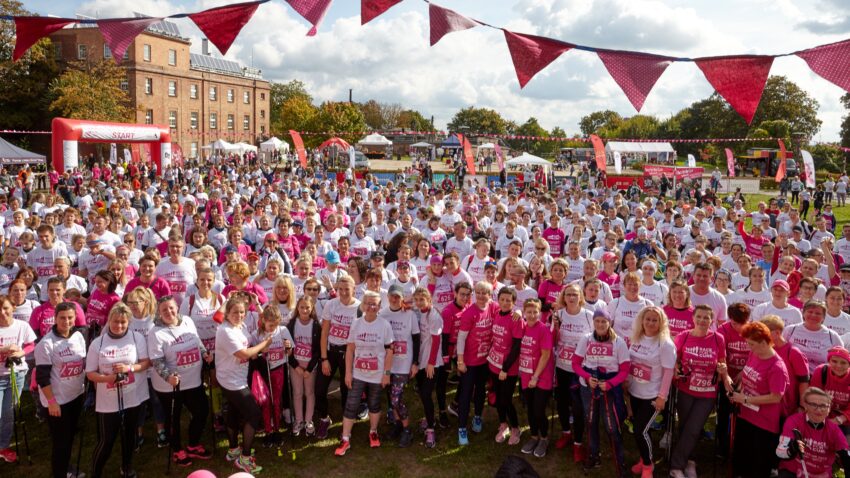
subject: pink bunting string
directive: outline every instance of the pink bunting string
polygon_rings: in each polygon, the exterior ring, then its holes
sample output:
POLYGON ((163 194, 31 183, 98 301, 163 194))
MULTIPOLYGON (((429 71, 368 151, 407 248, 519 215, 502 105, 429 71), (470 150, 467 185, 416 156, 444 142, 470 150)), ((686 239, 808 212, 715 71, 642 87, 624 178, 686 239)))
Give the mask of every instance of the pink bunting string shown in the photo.
POLYGON ((385 12, 395 5, 401 2, 403 0, 361 0, 361 25, 364 25, 385 12))
POLYGON ((190 14, 189 17, 224 56, 238 35, 254 14, 261 2, 250 2, 219 7, 196 13, 190 14))
POLYGON ((308 31, 307 36, 316 36, 318 28, 325 16, 333 0, 286 0, 294 10, 302 16, 306 20, 312 24, 312 28, 308 31))
POLYGON ((31 47, 42 38, 55 31, 59 30, 74 22, 67 19, 59 19, 47 17, 14 17, 15 25, 16 37, 13 55, 13 61, 19 60, 26 52, 31 47))
POLYGON ((640 111, 650 91, 671 62, 672 58, 638 53, 600 50, 597 54, 612 77, 622 89, 636 110, 640 111))
POLYGON ((477 22, 455 12, 455 11, 430 3, 429 8, 430 36, 430 46, 435 45, 442 37, 451 32, 460 31, 472 28, 478 25, 477 22))
POLYGON ((557 58, 563 53, 571 49, 573 45, 556 40, 537 36, 511 32, 503 29, 505 37, 521 88, 524 88, 531 78, 557 58))
POLYGON ((730 105, 737 112, 744 118, 747 124, 751 124, 765 86, 774 58, 770 56, 762 56, 749 55, 741 56, 702 58, 695 60, 709 82, 715 89, 730 105))
POLYGON ((797 56, 801 57, 815 73, 846 91, 850 92, 850 40, 841 41, 841 42, 820 46, 806 50, 797 53, 797 56))
POLYGON ((162 18, 144 17, 146 18, 118 19, 112 19, 98 20, 97 24, 106 42, 110 47, 114 60, 119 64, 123 58, 124 54, 137 35, 146 29, 152 24, 162 20, 162 18))

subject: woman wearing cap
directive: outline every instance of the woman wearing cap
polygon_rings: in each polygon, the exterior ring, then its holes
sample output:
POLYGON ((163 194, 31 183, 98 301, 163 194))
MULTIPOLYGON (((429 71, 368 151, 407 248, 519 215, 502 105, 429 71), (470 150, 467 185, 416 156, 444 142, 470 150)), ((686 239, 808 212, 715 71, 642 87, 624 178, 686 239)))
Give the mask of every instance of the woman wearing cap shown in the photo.
POLYGON ((649 258, 643 260, 641 267, 642 279, 639 289, 639 296, 661 307, 665 303, 668 293, 668 288, 665 284, 654 279, 655 274, 658 268, 657 263, 653 260, 649 258))
POLYGON ((588 454, 585 458, 584 469, 589 470, 601 467, 599 426, 600 422, 605 423, 606 432, 613 441, 614 448, 613 455, 620 475, 624 476, 625 472, 622 468, 624 461, 620 423, 621 417, 625 417, 625 406, 623 394, 623 384, 628 377, 630 360, 628 346, 623 338, 618 336, 612 326, 611 319, 607 311, 598 311, 593 314, 593 331, 585 335, 579 340, 572 358, 572 369, 580 377, 582 404, 588 418, 586 425, 589 429, 588 444, 588 454))
POLYGON ((613 327, 616 332, 628 342, 631 336, 633 323, 639 312, 643 309, 654 305, 652 302, 644 298, 639 296, 640 284, 641 279, 639 275, 635 273, 627 273, 622 281, 623 287, 623 295, 609 303, 607 309, 613 323, 613 327))
POLYGON ((633 417, 634 436, 640 455, 640 461, 631 468, 632 473, 640 474, 642 478, 652 478, 654 465, 651 441, 649 431, 657 416, 665 410, 676 363, 676 348, 670 337, 666 315, 660 307, 648 307, 640 312, 636 320, 629 350, 630 356, 630 368, 628 380, 628 389, 633 417))
POLYGON ((413 312, 409 309, 404 307, 404 289, 401 285, 395 284, 388 289, 388 304, 378 314, 378 318, 386 320, 392 327, 393 335, 392 351, 393 355, 389 389, 390 407, 388 413, 393 417, 394 428, 390 437, 399 440, 398 446, 402 448, 410 447, 412 440, 412 435, 409 425, 409 413, 403 398, 404 388, 410 378, 418 373, 420 352, 420 335, 419 322, 413 312))
POLYGON ((724 379, 724 384, 731 402, 739 405, 738 417, 735 433, 732 465, 734 473, 741 476, 769 476, 776 463, 773 452, 779 441, 781 406, 782 397, 789 384, 788 373, 781 358, 774 350, 769 328, 763 323, 750 323, 741 328, 741 335, 746 341, 751 351, 739 378, 734 380, 728 374, 724 379))
POLYGON ((618 259, 617 255, 611 251, 602 255, 602 269, 599 273, 598 278, 609 287, 613 299, 620 297, 621 291, 620 276, 616 270, 618 259))
POLYGON ((767 315, 776 315, 784 320, 786 327, 789 326, 802 323, 803 319, 799 309, 788 304, 788 299, 790 292, 790 287, 786 281, 780 279, 773 282, 770 290, 772 298, 771 302, 767 302, 757 305, 752 312, 752 321, 758 321, 763 317, 767 315))
POLYGON ((804 306, 802 323, 787 326, 783 334, 786 340, 800 349, 807 358, 810 372, 818 366, 827 362, 827 351, 834 346, 844 346, 842 340, 835 331, 829 329, 823 325, 826 312, 826 307, 822 301, 810 300, 804 306))
POLYGON ((713 310, 708 305, 697 305, 694 310, 693 318, 694 326, 691 330, 680 334, 674 338, 678 357, 676 386, 678 391, 676 405, 680 426, 679 438, 672 451, 670 476, 674 478, 682 478, 686 476, 696 476, 696 464, 691 458, 705 423, 714 408, 719 382, 727 377, 725 339, 711 330, 714 314, 713 310))
POLYGON ((492 342, 487 359, 495 390, 496 404, 500 425, 495 438, 497 443, 502 443, 510 436, 509 445, 519 444, 520 434, 518 418, 513 402, 513 397, 518 377, 519 358, 521 342, 524 330, 524 323, 516 318, 513 314, 516 302, 516 293, 512 288, 504 287, 499 290, 496 301, 499 307, 498 312, 493 316, 492 333, 492 342))
POLYGON ((840 427, 845 436, 850 435, 850 424, 848 420, 850 416, 850 395, 848 391, 850 387, 850 353, 842 347, 835 346, 827 351, 828 362, 820 365, 812 372, 810 386, 826 391, 833 399, 829 415, 830 420, 840 427))
POLYGON ((567 263, 562 259, 555 259, 549 267, 549 277, 540 283, 538 287, 538 297, 541 301, 544 315, 541 320, 547 322, 552 309, 552 305, 557 301, 560 294, 566 284, 566 278, 569 267, 567 263))

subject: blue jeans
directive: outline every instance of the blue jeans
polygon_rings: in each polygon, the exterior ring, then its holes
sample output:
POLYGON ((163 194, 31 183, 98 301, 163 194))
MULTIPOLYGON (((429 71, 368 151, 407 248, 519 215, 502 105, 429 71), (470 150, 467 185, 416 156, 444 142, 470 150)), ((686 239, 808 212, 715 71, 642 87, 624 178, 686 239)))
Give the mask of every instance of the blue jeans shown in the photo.
POLYGON ((622 385, 604 392, 597 390, 592 391, 589 387, 581 386, 581 392, 582 401, 587 415, 585 423, 588 434, 590 458, 598 458, 600 445, 599 424, 600 420, 604 425, 606 430, 613 443, 613 452, 619 465, 625 464, 621 428, 622 422, 626 415, 622 385))
POLYGON ((14 428, 14 418, 13 403, 20 399, 24 384, 25 372, 16 372, 17 397, 13 399, 11 381, 11 375, 0 377, 0 449, 4 449, 9 448, 14 428))

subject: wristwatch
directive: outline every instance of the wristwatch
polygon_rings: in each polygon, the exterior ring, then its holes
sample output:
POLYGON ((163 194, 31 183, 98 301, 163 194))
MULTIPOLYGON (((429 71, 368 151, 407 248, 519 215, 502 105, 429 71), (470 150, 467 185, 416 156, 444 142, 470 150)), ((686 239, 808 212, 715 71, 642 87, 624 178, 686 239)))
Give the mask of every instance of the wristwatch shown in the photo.
POLYGON ((384 373, 384 375, 389 376, 391 375, 391 371, 389 370, 385 370, 384 373))

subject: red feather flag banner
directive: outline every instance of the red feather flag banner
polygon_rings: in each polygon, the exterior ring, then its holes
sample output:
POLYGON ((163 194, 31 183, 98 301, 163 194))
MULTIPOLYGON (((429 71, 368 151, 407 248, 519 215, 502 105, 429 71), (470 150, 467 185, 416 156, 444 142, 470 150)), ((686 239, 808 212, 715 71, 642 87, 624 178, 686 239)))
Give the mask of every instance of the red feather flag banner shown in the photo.
POLYGON ((574 45, 549 38, 511 32, 507 30, 503 30, 521 88, 525 87, 528 82, 540 71, 565 52, 572 49, 574 45))
POLYGON ((850 40, 845 40, 840 42, 816 47, 796 53, 796 55, 802 58, 815 73, 846 91, 850 92, 850 40))
POLYGON ((439 42, 442 37, 451 32, 460 31, 472 28, 478 25, 477 22, 462 15, 452 10, 438 6, 430 2, 429 7, 430 33, 430 45, 432 46, 439 42))
POLYGON ((293 141, 301 166, 305 168, 307 167, 307 155, 302 138, 298 132, 294 130, 289 130, 290 135, 293 141))
POLYGON ((307 36, 316 36, 318 28, 327 12, 333 0, 286 0, 287 3, 306 20, 312 24, 312 28, 308 31, 307 36))
POLYGON ((696 64, 703 72, 706 78, 714 88, 747 123, 750 125, 760 101, 774 58, 770 56, 744 55, 746 56, 736 56, 701 58, 695 60, 696 64))
POLYGON ((467 174, 474 175, 476 174, 474 157, 473 156, 470 142, 463 134, 457 133, 457 135, 463 147, 463 151, 466 162, 467 168, 467 174))
POLYGON ((607 164, 605 149, 602 139, 596 134, 591 134, 590 139, 594 150, 596 163, 597 167, 600 171, 605 171, 607 164))
POLYGON ((144 18, 132 18, 118 19, 98 20, 97 24, 106 42, 109 46, 113 57, 118 64, 123 58, 124 54, 129 46, 137 36, 152 24, 162 20, 162 18, 146 17, 144 18))
POLYGON ((261 2, 250 2, 223 6, 188 15, 198 27, 224 56, 238 35, 254 14, 261 2))
POLYGON ((787 172, 787 163, 786 159, 787 155, 787 151, 783 141, 781 138, 777 140, 780 149, 779 154, 779 159, 780 159, 775 178, 775 181, 778 183, 786 176, 787 172))
POLYGON ((31 47, 42 38, 74 22, 73 20, 52 18, 48 17, 14 17, 16 35, 15 46, 13 54, 13 61, 19 60, 26 52, 31 47))
POLYGON ((735 176, 735 160, 733 152, 730 148, 725 148, 725 151, 727 159, 727 164, 728 176, 731 178, 735 176))
POLYGON ((614 80, 621 88, 637 111, 641 110, 646 98, 657 81, 672 61, 672 58, 647 54, 619 51, 599 50, 597 54, 614 80))
POLYGON ((361 25, 364 25, 385 12, 395 5, 401 2, 403 0, 361 0, 361 25))

